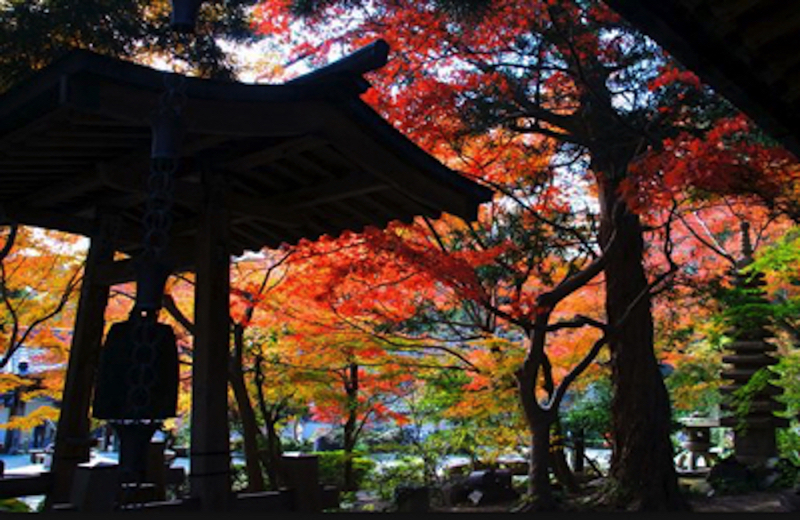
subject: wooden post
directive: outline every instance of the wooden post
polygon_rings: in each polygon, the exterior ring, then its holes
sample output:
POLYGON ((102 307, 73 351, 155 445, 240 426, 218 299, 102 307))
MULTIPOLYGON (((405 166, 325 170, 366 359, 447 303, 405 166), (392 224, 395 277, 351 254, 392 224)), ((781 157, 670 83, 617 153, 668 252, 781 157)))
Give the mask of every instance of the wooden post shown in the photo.
POLYGON ((90 461, 90 426, 89 412, 105 325, 104 316, 109 296, 109 284, 101 281, 98 275, 104 268, 112 263, 114 250, 113 237, 119 222, 117 218, 106 214, 98 216, 96 230, 91 240, 87 256, 71 344, 59 420, 57 425, 51 471, 53 478, 53 488, 47 497, 45 506, 48 510, 53 504, 69 502, 75 470, 78 464, 90 461))
POLYGON ((319 482, 319 459, 317 455, 307 454, 300 454, 296 455, 282 455, 282 468, 289 488, 293 490, 294 502, 294 510, 301 512, 307 512, 318 513, 322 511, 322 487, 319 482))
POLYGON ((224 204, 224 189, 222 177, 209 175, 204 180, 206 196, 205 209, 201 214, 197 240, 195 303, 195 329, 192 374, 191 446, 190 451, 190 495, 199 500, 201 510, 222 510, 228 507, 231 493, 230 480, 230 456, 227 395, 227 372, 229 352, 229 322, 230 260, 228 239, 229 217, 224 204))

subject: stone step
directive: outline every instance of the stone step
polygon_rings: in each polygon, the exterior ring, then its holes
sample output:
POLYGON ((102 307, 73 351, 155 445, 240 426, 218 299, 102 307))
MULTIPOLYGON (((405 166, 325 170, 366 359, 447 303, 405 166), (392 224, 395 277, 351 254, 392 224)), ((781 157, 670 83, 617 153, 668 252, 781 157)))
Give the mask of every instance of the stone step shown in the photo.
POLYGON ((740 341, 733 341, 725 346, 725 350, 732 350, 736 352, 771 352, 777 350, 777 346, 771 343, 759 340, 742 340, 740 341))
POLYGON ((763 366, 768 366, 778 364, 779 360, 772 356, 765 354, 759 354, 754 353, 750 354, 735 354, 723 356, 721 360, 725 363, 736 365, 756 366, 760 367, 763 366))
POLYGON ((736 367, 736 368, 723 371, 720 375, 722 379, 728 379, 733 380, 737 382, 747 382, 761 367, 736 367))
MULTIPOLYGON (((786 410, 786 404, 771 400, 758 401, 752 402, 749 409, 751 414, 756 414, 773 412, 786 410)), ((736 408, 735 404, 721 403, 720 408, 724 410, 732 410, 736 408)))

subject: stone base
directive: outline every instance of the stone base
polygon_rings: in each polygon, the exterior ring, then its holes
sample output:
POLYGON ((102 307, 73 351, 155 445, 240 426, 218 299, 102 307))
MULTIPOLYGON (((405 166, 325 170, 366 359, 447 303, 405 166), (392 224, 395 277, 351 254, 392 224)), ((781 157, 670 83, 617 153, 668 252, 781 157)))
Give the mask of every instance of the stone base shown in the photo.
POLYGON ((737 461, 748 466, 762 466, 766 464, 768 460, 777 457, 778 453, 774 429, 763 429, 750 427, 744 432, 736 432, 734 439, 734 453, 737 461))

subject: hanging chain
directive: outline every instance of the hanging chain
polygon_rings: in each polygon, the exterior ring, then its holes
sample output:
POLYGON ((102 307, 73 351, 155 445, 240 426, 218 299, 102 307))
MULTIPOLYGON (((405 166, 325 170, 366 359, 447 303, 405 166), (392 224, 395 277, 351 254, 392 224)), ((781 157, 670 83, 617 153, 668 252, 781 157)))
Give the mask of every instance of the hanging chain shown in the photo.
MULTIPOLYGON (((172 223, 172 209, 174 198, 174 179, 178 165, 177 149, 173 157, 154 157, 151 161, 151 168, 147 180, 147 199, 143 218, 144 236, 144 250, 141 257, 142 269, 152 269, 148 275, 156 278, 167 275, 166 257, 169 245, 169 236, 172 223)), ((154 302, 153 308, 141 308, 134 321, 132 360, 127 375, 129 389, 127 399, 129 417, 139 420, 153 420, 147 416, 152 399, 151 390, 156 380, 155 362, 157 354, 156 350, 157 334, 157 306, 154 302)), ((158 118, 173 122, 177 122, 185 102, 184 79, 181 75, 165 74, 164 81, 166 89, 160 100, 158 118)), ((177 140, 177 136, 166 136, 165 139, 177 140)), ((176 125, 168 131, 178 131, 176 125)), ((137 287, 137 299, 141 289, 137 287)))
MULTIPOLYGON (((144 271, 137 282, 137 302, 132 316, 132 346, 130 363, 126 376, 127 389, 125 419, 119 422, 132 428, 145 428, 149 425, 158 425, 162 419, 152 407, 153 389, 158 377, 157 362, 158 327, 157 314, 164 282, 169 274, 167 258, 170 232, 173 221, 172 210, 174 199, 174 181, 178 166, 178 154, 177 146, 181 112, 186 101, 184 76, 166 73, 164 77, 165 92, 161 96, 155 123, 154 136, 167 142, 168 153, 154 155, 146 181, 147 196, 143 218, 143 251, 139 259, 139 268, 144 271), (150 287, 138 286, 143 279, 150 287)), ((138 500, 133 493, 141 488, 144 475, 127 475, 128 486, 122 497, 122 503, 129 508, 140 508, 144 506, 143 496, 138 500)), ((160 148, 160 144, 154 144, 154 152, 160 148)))

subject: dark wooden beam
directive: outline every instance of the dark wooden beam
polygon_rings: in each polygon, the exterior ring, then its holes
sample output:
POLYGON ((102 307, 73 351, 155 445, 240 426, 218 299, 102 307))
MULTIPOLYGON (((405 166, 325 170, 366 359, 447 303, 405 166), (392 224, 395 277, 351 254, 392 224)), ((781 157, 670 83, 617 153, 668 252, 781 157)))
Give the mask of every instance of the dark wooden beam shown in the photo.
MULTIPOLYGON (((193 271, 196 259, 195 257, 196 241, 194 237, 182 237, 170 239, 170 251, 168 259, 171 265, 173 273, 193 271)), ((97 277, 98 281, 110 285, 115 285, 135 281, 136 275, 135 269, 136 261, 136 257, 132 257, 112 262, 103 266, 98 270, 97 277)))
MULTIPOLYGON (((10 203, 5 206, 6 213, 9 217, 20 224, 65 232, 88 237, 92 235, 95 225, 93 218, 80 218, 64 213, 41 209, 22 207, 14 203, 10 203)), ((137 243, 141 241, 141 232, 129 226, 120 226, 116 231, 115 241, 119 243, 137 243)), ((98 206, 102 205, 103 201, 98 201, 98 206)))
POLYGON ((72 216, 50 211, 21 206, 13 202, 6 204, 4 208, 8 216, 15 221, 23 225, 38 227, 60 231, 83 236, 90 236, 95 228, 95 224, 89 219, 76 218, 72 216))
POLYGON ((2 139, 0 139, 0 152, 5 152, 12 151, 21 144, 30 138, 43 133, 50 128, 59 126, 67 123, 71 112, 65 108, 55 108, 50 111, 42 114, 38 117, 34 117, 38 114, 23 114, 29 117, 23 121, 16 121, 9 117, 0 108, 0 135, 2 135, 2 139), (8 124, 8 129, 4 132, 1 130, 8 124))
POLYGON ((72 177, 65 181, 36 190, 17 201, 23 207, 28 206, 40 208, 69 199, 76 196, 83 194, 88 191, 102 187, 104 184, 102 178, 96 173, 91 173, 72 177))
MULTIPOLYGON (((252 98, 263 97, 264 103, 253 103, 254 99, 237 100, 223 97, 211 98, 204 96, 202 91, 214 91, 214 86, 203 88, 199 85, 195 89, 198 95, 187 92, 187 102, 183 109, 187 131, 215 135, 250 137, 257 136, 282 136, 289 137, 316 132, 320 125, 319 111, 327 105, 322 99, 318 101, 301 98, 297 90, 282 88, 275 89, 277 95, 270 99, 270 92, 257 88, 246 89, 247 85, 230 85, 230 90, 250 91, 256 94, 252 98)), ((68 107, 119 123, 138 125, 149 125, 151 115, 157 108, 163 89, 155 90, 145 89, 132 83, 124 84, 93 74, 81 74, 68 77, 69 86, 64 89, 63 101, 68 107)))
MULTIPOLYGON (((686 2, 678 0, 660 0, 656 2, 643 2, 639 0, 604 0, 608 5, 653 39, 718 92, 729 100, 793 153, 800 157, 800 115, 792 100, 787 100, 782 93, 755 72, 760 65, 754 64, 747 48, 742 43, 721 37, 714 30, 718 17, 707 2, 686 2)), ((731 2, 730 9, 738 7, 731 2)), ((738 38, 738 33, 734 31, 733 36, 738 38)))
POLYGON ((338 77, 345 77, 354 82, 360 92, 365 92, 370 84, 361 76, 366 73, 383 67, 387 63, 389 48, 388 43, 384 40, 377 40, 372 43, 341 59, 288 82, 288 84, 305 84, 317 82, 325 83, 325 82, 338 77))
POLYGON ((305 135, 300 137, 289 139, 278 145, 254 152, 242 155, 234 159, 220 163, 218 166, 226 169, 237 170, 245 170, 264 165, 280 159, 290 157, 307 150, 312 150, 325 145, 326 141, 318 136, 312 135, 305 135))
POLYGON ((98 280, 98 271, 112 262, 114 251, 113 237, 117 223, 112 215, 103 214, 99 217, 93 232, 89 234, 92 238, 86 262, 84 278, 82 284, 65 378, 51 471, 54 479, 52 491, 46 499, 46 506, 69 501, 74 472, 77 464, 89 461, 91 440, 89 411, 95 382, 95 374, 98 364, 104 329, 104 316, 109 296, 109 285, 98 280))
POLYGON ((227 372, 230 329, 230 264, 229 221, 223 193, 225 188, 220 176, 208 176, 205 185, 207 206, 202 210, 196 250, 195 322, 194 351, 192 369, 192 391, 190 473, 190 495, 199 500, 201 509, 205 511, 227 510, 231 496, 230 465, 230 443, 228 423, 227 372))
POLYGON ((35 475, 17 476, 11 476, 7 475, 3 478, 0 478, 0 499, 8 499, 28 496, 45 495, 50 492, 53 480, 50 471, 35 475))
POLYGON ((362 172, 357 172, 338 179, 334 179, 278 195, 263 197, 256 197, 238 193, 228 193, 231 209, 236 212, 250 213, 259 218, 269 219, 272 215, 279 215, 290 216, 299 209, 311 207, 323 203, 345 200, 352 197, 378 192, 389 189, 388 183, 362 172))

